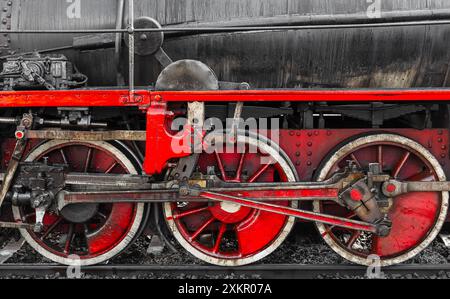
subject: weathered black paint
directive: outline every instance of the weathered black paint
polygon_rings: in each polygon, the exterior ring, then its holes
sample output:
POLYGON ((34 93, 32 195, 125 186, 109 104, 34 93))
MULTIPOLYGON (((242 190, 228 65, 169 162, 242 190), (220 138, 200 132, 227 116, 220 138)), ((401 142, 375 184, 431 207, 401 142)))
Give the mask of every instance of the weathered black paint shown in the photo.
MULTIPOLYGON (((255 87, 279 88, 318 85, 345 87, 425 87, 450 86, 449 70, 450 54, 450 25, 354 29, 233 33, 196 35, 166 39, 164 49, 174 59, 198 59, 209 65, 222 81, 247 81, 255 87)), ((302 23, 306 22, 304 17, 311 17, 311 21, 342 17, 365 21, 369 20, 366 14, 369 5, 366 0, 135 0, 136 17, 149 16, 158 20, 162 25, 171 26, 196 23, 215 24, 245 23, 249 18, 254 23, 269 23, 275 19, 279 22, 285 18, 287 23, 296 18, 303 17, 302 23)), ((115 28, 118 0, 81 0, 81 18, 68 19, 66 12, 70 3, 64 0, 12 0, 11 29, 82 29, 115 28)), ((114 49, 91 51, 65 51, 82 72, 90 76, 90 85, 115 85, 114 49)), ((394 0, 382 2, 382 15, 444 15, 450 13, 450 0, 394 0)), ((9 50, 20 51, 58 47, 72 44, 73 36, 9 35, 10 40, 3 54, 9 50)), ((155 80, 161 69, 152 57, 139 57, 137 61, 137 85, 146 85, 155 80)), ((2 9, 8 1, 0 0, 2 9)))

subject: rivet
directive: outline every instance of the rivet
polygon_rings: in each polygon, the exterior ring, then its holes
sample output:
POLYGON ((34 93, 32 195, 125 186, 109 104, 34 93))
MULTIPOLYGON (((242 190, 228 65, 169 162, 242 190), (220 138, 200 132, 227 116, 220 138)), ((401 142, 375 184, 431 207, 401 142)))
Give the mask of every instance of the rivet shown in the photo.
POLYGON ((446 145, 442 145, 441 148, 443 150, 447 149, 446 148, 446 145))
POLYGON ((308 136, 310 137, 314 134, 312 132, 308 132, 308 136))
POLYGON ((438 134, 441 135, 443 135, 443 130, 438 130, 438 134))
POLYGON ((445 158, 446 156, 445 152, 444 154, 443 152, 441 155, 441 158, 445 158))
POLYGON ((308 156, 312 156, 312 152, 310 150, 307 154, 308 156))
POLYGON ((312 146, 312 142, 308 142, 307 146, 308 145, 310 148, 312 146))
POLYGON ((442 138, 438 138, 438 142, 440 143, 444 140, 442 138))
POLYGON ((301 146, 301 143, 296 143, 296 146, 299 147, 301 146))
POLYGON ((298 150, 295 154, 298 158, 301 154, 298 150))
POLYGON ((307 163, 308 166, 311 166, 312 164, 311 160, 310 162, 309 160, 307 163))
POLYGON ((319 134, 318 130, 317 132, 316 130, 314 133, 315 136, 318 136, 319 134))
POLYGON ((327 134, 327 136, 333 135, 332 134, 332 132, 328 130, 326 134, 327 134))
POLYGON ((299 136, 301 136, 301 132, 299 131, 297 131, 296 135, 299 136))
POLYGON ((294 136, 295 134, 295 132, 294 131, 290 131, 289 134, 290 136, 294 136))
POLYGON ((300 161, 296 161, 296 165, 298 166, 302 163, 300 161))

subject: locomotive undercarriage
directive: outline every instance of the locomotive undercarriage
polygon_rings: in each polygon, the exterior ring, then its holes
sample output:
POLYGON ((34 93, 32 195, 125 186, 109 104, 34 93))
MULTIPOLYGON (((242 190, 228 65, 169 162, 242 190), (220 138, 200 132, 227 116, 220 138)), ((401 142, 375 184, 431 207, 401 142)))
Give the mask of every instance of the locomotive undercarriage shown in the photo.
POLYGON ((450 166, 449 159, 448 102, 450 98, 448 90, 252 90, 248 83, 220 82, 208 66, 196 60, 173 61, 162 49, 163 37, 161 26, 154 19, 143 17, 134 21, 132 0, 130 6, 129 27, 112 32, 115 36, 116 59, 120 59, 122 34, 127 34, 130 53, 152 55, 164 68, 154 86, 136 89, 134 85, 134 55, 129 55, 129 89, 113 88, 74 88, 86 84, 86 77, 78 73, 62 55, 53 60, 49 57, 12 55, 9 59, 9 72, 2 73, 4 91, 0 93, 0 106, 5 112, 0 119, 3 152, 0 197, 3 218, 0 227, 18 228, 30 246, 52 261, 64 264, 90 265, 104 262, 123 251, 147 228, 149 215, 154 215, 153 227, 163 239, 167 239, 166 230, 188 252, 205 262, 226 266, 236 266, 257 262, 277 249, 291 231, 297 219, 315 222, 322 237, 338 254, 355 263, 370 265, 375 254, 383 267, 402 262, 417 254, 433 241, 447 217, 450 166), (250 118, 269 120, 269 127, 248 129, 239 126, 250 118), (222 131, 206 122, 211 117, 219 118, 219 126, 229 117, 232 123, 222 131), (185 121, 178 129, 171 126, 184 116, 185 121), (217 151, 221 144, 226 151, 217 151))
MULTIPOLYGON (((321 165, 308 165, 311 161, 301 163, 299 151, 287 154, 275 144, 268 142, 263 131, 258 134, 240 132, 234 142, 212 132, 205 136, 223 143, 250 144, 267 147, 263 152, 274 160, 264 165, 253 156, 246 162, 246 151, 231 153, 196 154, 170 162, 164 174, 151 176, 138 175, 139 153, 143 147, 137 143, 146 142, 146 132, 142 130, 105 130, 106 125, 84 110, 71 109, 75 116, 60 111, 61 121, 34 113, 26 113, 21 117, 2 118, 3 123, 13 127, 16 138, 6 141, 15 146, 5 172, 1 175, 3 200, 7 206, 12 205, 13 219, 0 223, 2 227, 19 228, 31 245, 45 256, 60 263, 70 264, 72 255, 88 256, 84 264, 97 263, 113 256, 125 248, 144 226, 145 212, 150 207, 160 206, 168 228, 183 247, 204 261, 221 265, 241 265, 254 262, 267 255, 279 246, 297 219, 316 222, 326 242, 347 259, 362 264, 370 263, 366 251, 375 241, 364 244, 369 239, 389 239, 393 223, 389 214, 396 198, 413 194, 431 194, 431 199, 425 197, 426 205, 431 205, 436 216, 424 224, 428 229, 424 239, 421 231, 414 237, 419 246, 402 250, 402 254, 382 259, 384 265, 389 265, 409 258, 434 238, 446 217, 449 184, 439 162, 421 145, 399 135, 416 134, 422 132, 415 129, 394 130, 374 128, 372 134, 360 138, 364 146, 375 147, 377 153, 373 160, 363 161, 344 148, 358 149, 353 140, 338 149, 339 159, 324 159, 321 165), (129 218, 126 233, 128 242, 122 243, 98 258, 88 248, 103 248, 92 240, 97 232, 108 227, 115 231, 120 223, 104 223, 100 228, 92 224, 98 222, 98 213, 109 218, 101 210, 108 206, 126 205, 137 214, 129 218), (251 222, 254 211, 271 215, 267 224, 253 232, 267 234, 267 225, 276 224, 271 236, 261 244, 253 245, 232 244, 225 236, 229 230, 238 230, 251 222), (121 149, 133 154, 134 160, 117 152, 117 160, 103 162, 96 150, 118 151, 114 144, 118 140, 122 141, 121 149), (398 177, 410 158, 414 164, 423 159, 423 165, 414 165, 418 173, 405 181, 398 177), (62 223, 66 223, 65 231, 53 246, 35 240, 47 238, 62 223), (349 236, 331 232, 337 229, 353 232, 349 236), (67 155, 74 155, 72 147, 78 147, 74 160, 67 155), (205 211, 213 215, 203 222, 205 211), (339 167, 328 165, 331 161, 340 163, 339 167), (184 218, 194 216, 194 220, 182 222, 184 218), (395 147, 401 147, 405 152, 397 153, 395 147), (85 241, 74 241, 84 234, 85 241), (309 171, 297 171, 300 167, 309 171), (342 242, 348 250, 342 250, 342 242), (425 172, 424 165, 430 168, 425 172)), ((281 129, 281 146, 286 143, 299 149, 301 135, 310 140, 322 135, 328 136, 345 132, 350 136, 361 135, 351 129, 281 129)), ((445 146, 447 129, 430 129, 441 140, 436 143, 445 146)), ((249 233, 242 229, 243 233, 234 240, 246 243, 249 233)), ((318 149, 311 142, 304 142, 308 150, 318 149)), ((311 160, 312 152, 305 152, 305 160, 311 160)), ((398 229, 394 229, 394 238, 398 238, 398 229)), ((254 243, 255 239, 250 238, 248 243, 254 243)), ((104 232, 99 242, 104 242, 104 232)), ((252 221, 259 222, 255 215, 252 221)))

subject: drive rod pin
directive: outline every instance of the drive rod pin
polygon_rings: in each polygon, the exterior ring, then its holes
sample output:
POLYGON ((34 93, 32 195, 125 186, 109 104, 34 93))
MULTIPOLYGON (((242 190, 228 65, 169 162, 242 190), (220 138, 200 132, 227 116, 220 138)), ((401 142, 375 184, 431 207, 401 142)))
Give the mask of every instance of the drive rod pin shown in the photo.
POLYGON ((361 191, 356 189, 352 189, 350 192, 350 198, 355 201, 361 201, 363 199, 363 195, 361 191))

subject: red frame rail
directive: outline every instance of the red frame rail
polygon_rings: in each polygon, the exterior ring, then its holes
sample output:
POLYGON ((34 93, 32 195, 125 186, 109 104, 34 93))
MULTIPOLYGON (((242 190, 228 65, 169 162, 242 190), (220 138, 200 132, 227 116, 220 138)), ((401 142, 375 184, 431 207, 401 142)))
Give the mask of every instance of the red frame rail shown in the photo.
POLYGON ((304 102, 390 102, 435 101, 450 101, 450 89, 359 89, 355 90, 335 89, 311 90, 256 90, 234 91, 161 91, 139 90, 134 91, 134 96, 130 96, 129 90, 80 90, 58 91, 22 91, 0 92, 0 108, 27 107, 91 107, 124 106, 138 106, 142 108, 148 108, 151 102, 192 102, 196 101, 203 102, 252 102, 267 101, 276 102, 281 101, 304 102))

